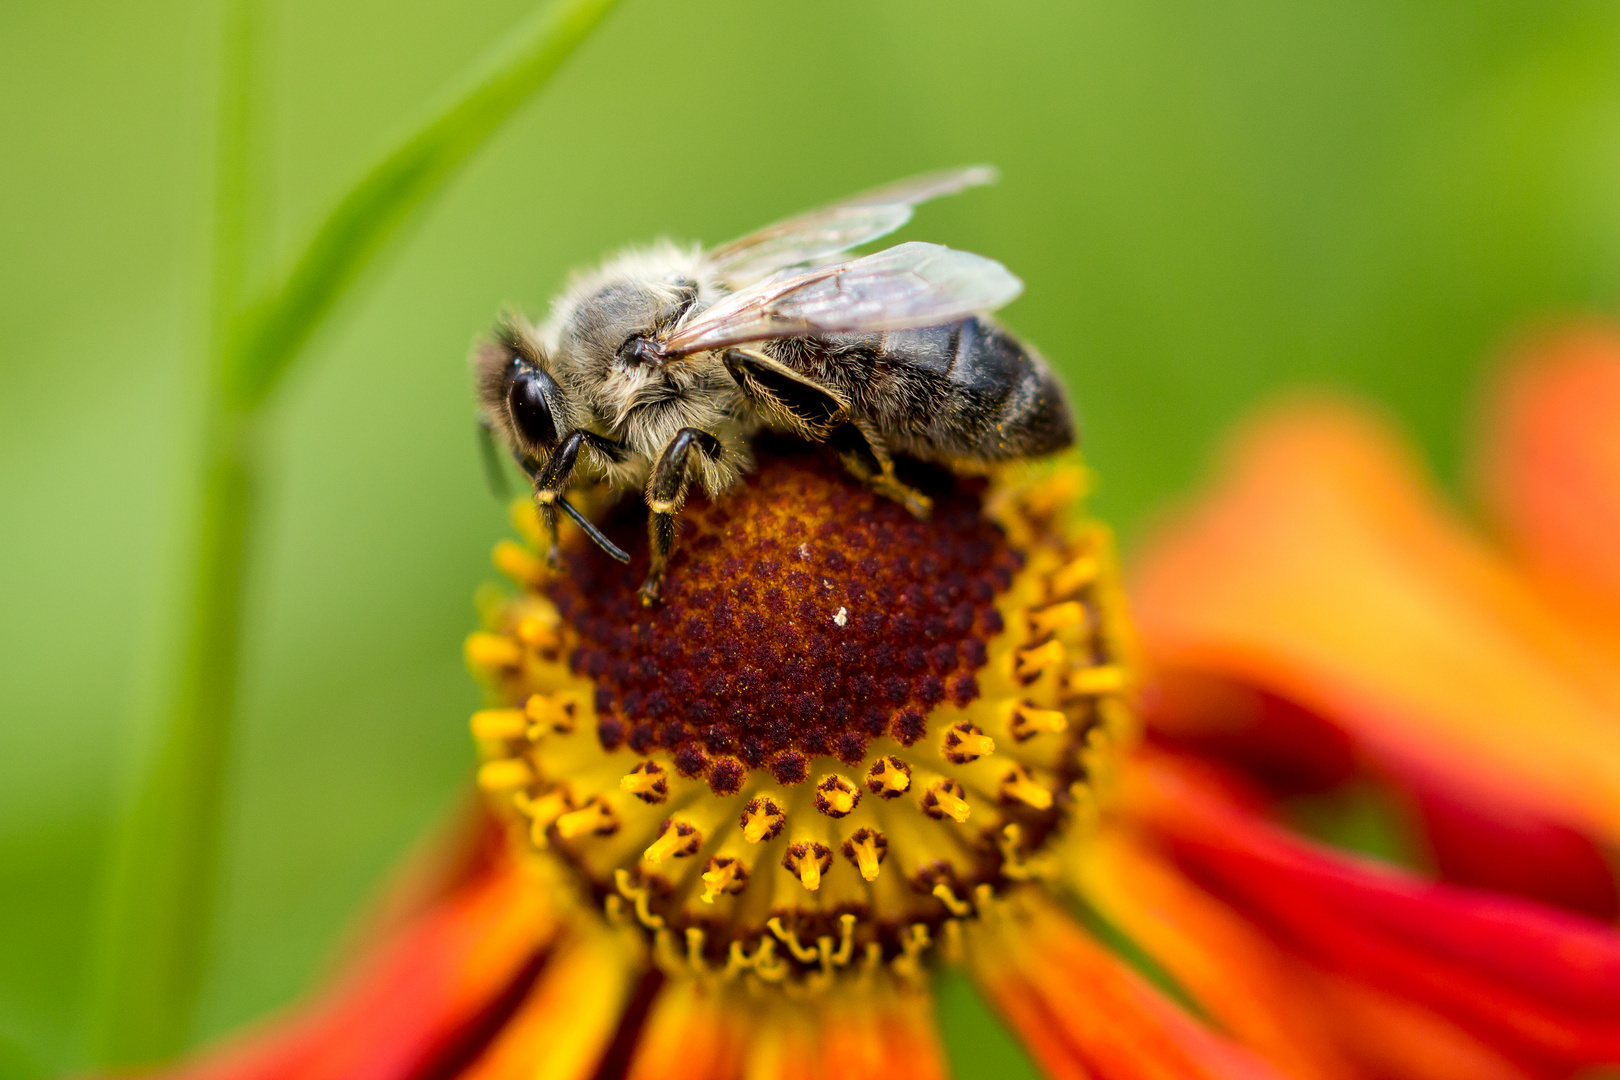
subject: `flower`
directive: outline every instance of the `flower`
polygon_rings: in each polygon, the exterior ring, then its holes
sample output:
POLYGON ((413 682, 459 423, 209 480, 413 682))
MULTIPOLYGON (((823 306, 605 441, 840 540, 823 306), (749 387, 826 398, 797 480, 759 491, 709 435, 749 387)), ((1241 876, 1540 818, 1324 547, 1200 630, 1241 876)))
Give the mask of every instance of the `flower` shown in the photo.
MULTIPOLYGON (((1542 1078, 1620 1059, 1620 947, 1604 845, 1612 843, 1613 726, 1598 638, 1570 628, 1609 625, 1591 587, 1549 596, 1433 508, 1377 426, 1347 406, 1314 404, 1278 413, 1251 430, 1227 480, 1160 539, 1140 572, 1143 669, 1126 622, 1107 530, 1076 517, 1077 470, 973 479, 921 468, 910 478, 935 500, 932 520, 918 522, 803 447, 771 443, 739 492, 687 507, 663 605, 649 613, 636 603, 635 575, 581 544, 557 577, 538 559, 532 510, 516 515, 527 542, 502 541, 494 558, 519 591, 490 600, 466 651, 492 699, 472 720, 489 818, 466 866, 322 997, 280 1021, 204 1055, 182 1072, 193 1077, 939 1077, 946 1071, 929 1009, 928 971, 961 963, 1052 1077, 1542 1078), (1424 808, 1435 874, 1383 864, 1317 843, 1289 826, 1290 797, 1354 777, 1410 794, 1424 808), (1130 704, 1144 669, 1145 740, 1130 704)), ((1513 390, 1497 458, 1505 505, 1533 505, 1556 525, 1515 534, 1548 582, 1609 558, 1539 478, 1573 466, 1571 410, 1602 419, 1589 394, 1562 411, 1545 403, 1549 375, 1513 390)), ((631 549, 645 520, 628 501, 602 515, 607 534, 631 549)))

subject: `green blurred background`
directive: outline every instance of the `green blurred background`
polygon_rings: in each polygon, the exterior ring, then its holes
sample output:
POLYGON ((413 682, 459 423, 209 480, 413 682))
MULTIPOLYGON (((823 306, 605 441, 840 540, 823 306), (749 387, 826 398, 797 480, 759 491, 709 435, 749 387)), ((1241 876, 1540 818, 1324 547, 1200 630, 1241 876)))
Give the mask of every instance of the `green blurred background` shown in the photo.
MULTIPOLYGON (((472 760, 463 718, 478 699, 458 647, 504 515, 483 486, 464 353, 504 303, 538 313, 570 267, 654 234, 718 242, 789 212, 923 169, 983 160, 1003 167, 1003 184, 926 208, 908 232, 1005 260, 1029 285, 1005 317, 1056 361, 1080 404, 1101 510, 1131 535, 1200 476, 1223 427, 1272 390, 1305 381, 1364 390, 1399 417, 1454 487, 1478 373, 1513 336, 1552 317, 1613 309, 1620 294, 1620 7, 1449 0, 1005 0, 831 0, 793 5, 727 0, 628 0, 555 81, 477 160, 311 355, 276 409, 277 454, 251 581, 242 723, 230 772, 225 873, 199 1039, 289 999, 318 976, 361 901, 465 788, 472 760)), ((0 910, 0 1075, 53 1075, 87 1065, 85 1001, 102 860, 131 759, 157 706, 189 489, 199 364, 218 12, 200 0, 10 2, 0 7, 0 910)), ((278 0, 259 94, 268 134, 254 149, 254 270, 277 269, 350 180, 437 88, 529 10, 528 0, 278 0)), ((944 995, 949 1039, 962 1076, 1004 1074, 1007 1046, 959 982, 944 995)))

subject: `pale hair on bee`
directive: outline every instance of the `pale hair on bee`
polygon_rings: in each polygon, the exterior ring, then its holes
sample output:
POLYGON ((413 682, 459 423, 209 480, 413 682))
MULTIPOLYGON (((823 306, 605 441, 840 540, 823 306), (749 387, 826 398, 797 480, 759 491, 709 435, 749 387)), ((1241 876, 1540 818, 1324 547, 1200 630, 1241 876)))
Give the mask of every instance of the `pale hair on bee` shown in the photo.
POLYGON ((979 165, 916 177, 789 219, 713 249, 662 242, 620 252, 595 269, 575 275, 539 326, 508 316, 473 358, 483 419, 530 478, 548 540, 548 558, 556 565, 559 508, 615 558, 628 561, 565 497, 578 482, 643 487, 648 506, 651 564, 640 594, 645 604, 655 603, 675 539, 674 524, 693 478, 712 496, 734 485, 750 467, 750 436, 768 427, 828 445, 851 474, 920 517, 929 514, 928 499, 896 478, 894 454, 959 468, 1050 454, 1073 445, 1074 421, 1061 385, 1042 357, 988 317, 1022 292, 1021 281, 991 258, 915 241, 844 261, 844 253, 901 228, 920 202, 995 181, 995 170, 979 165))

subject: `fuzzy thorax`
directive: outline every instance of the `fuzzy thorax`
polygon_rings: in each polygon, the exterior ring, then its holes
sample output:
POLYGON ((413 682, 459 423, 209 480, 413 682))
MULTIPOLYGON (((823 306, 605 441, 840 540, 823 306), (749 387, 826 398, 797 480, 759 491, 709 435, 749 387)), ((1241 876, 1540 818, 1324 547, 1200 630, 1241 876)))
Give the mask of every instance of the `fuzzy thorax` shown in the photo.
MULTIPOLYGON (((666 969, 804 987, 879 965, 913 976, 933 944, 947 944, 1020 883, 1044 874, 1052 845, 1088 826, 1119 742, 1132 734, 1116 576, 1106 530, 1068 518, 1077 478, 1069 472, 1022 484, 922 472, 912 478, 934 499, 934 517, 923 522, 858 485, 814 453, 775 446, 762 452, 758 472, 726 497, 689 506, 662 605, 649 611, 636 602, 637 575, 581 543, 569 550, 567 573, 550 578, 529 546, 503 541, 495 557, 521 591, 489 609, 486 629, 468 640, 468 659, 489 685, 492 703, 471 722, 483 757, 479 783, 532 851, 562 867, 606 917, 642 931, 666 969)), ((602 524, 611 537, 645 558, 643 511, 627 500, 602 524)), ((516 515, 533 540, 529 509, 516 515)))

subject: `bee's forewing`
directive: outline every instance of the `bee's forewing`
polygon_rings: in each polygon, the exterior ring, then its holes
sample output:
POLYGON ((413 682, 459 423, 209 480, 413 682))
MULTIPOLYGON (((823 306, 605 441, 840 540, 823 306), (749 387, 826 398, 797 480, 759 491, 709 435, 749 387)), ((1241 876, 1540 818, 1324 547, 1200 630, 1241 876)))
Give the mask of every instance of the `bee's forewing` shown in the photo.
POLYGON ((977 186, 993 183, 998 175, 993 168, 981 165, 930 173, 868 191, 837 203, 772 225, 712 250, 707 256, 719 276, 734 287, 746 286, 784 267, 807 265, 891 233, 909 221, 915 204, 977 186))
POLYGON ((875 332, 937 325, 1001 307, 1021 293, 1023 283, 996 260, 927 243, 911 242, 842 264, 776 276, 725 298, 662 339, 663 351, 672 356, 750 342, 823 333, 875 332))

